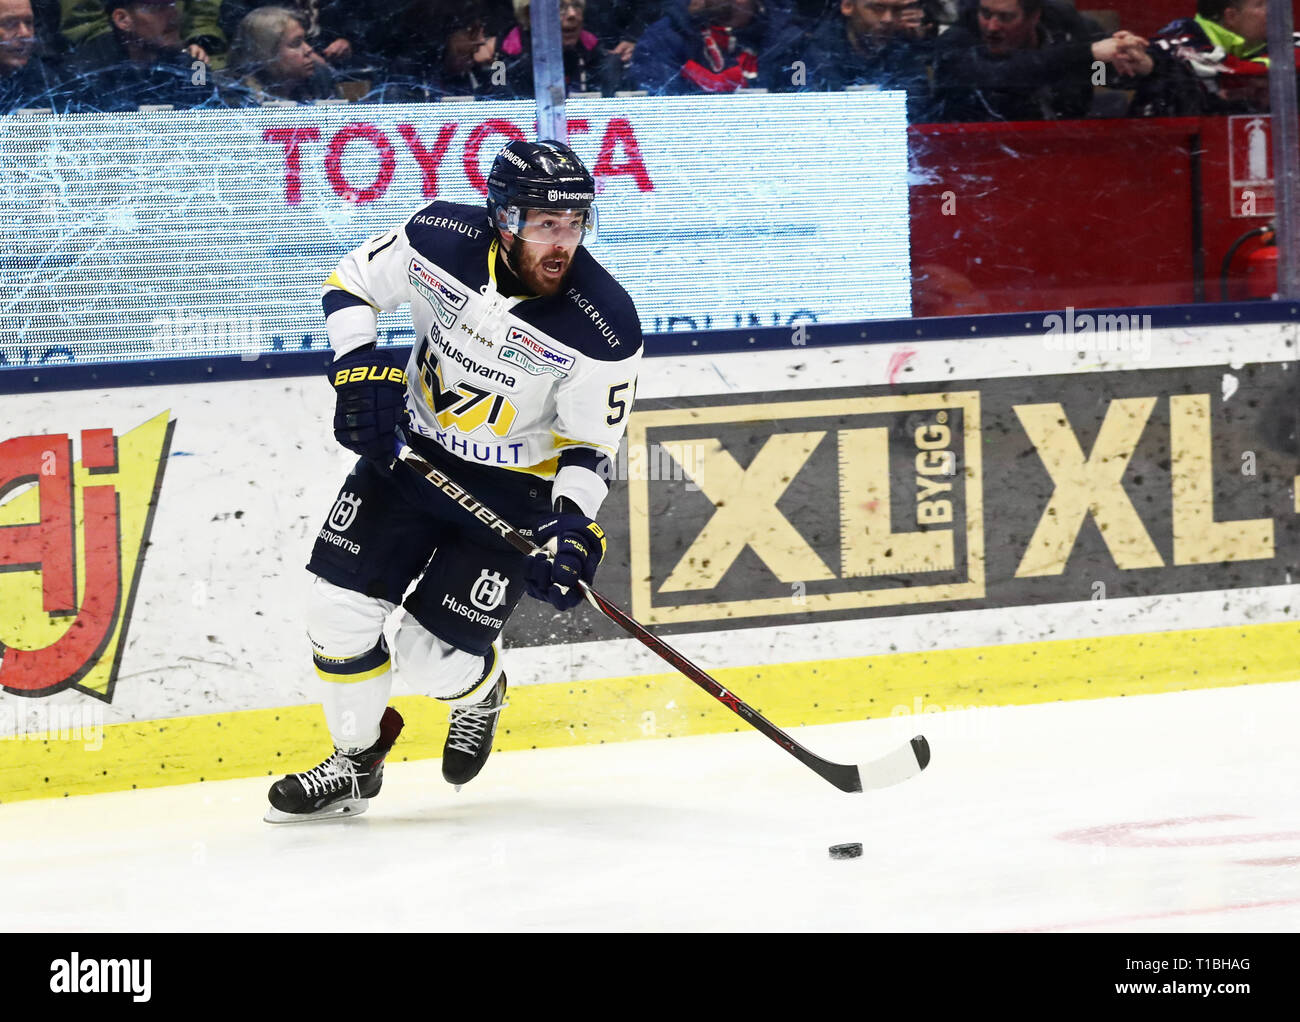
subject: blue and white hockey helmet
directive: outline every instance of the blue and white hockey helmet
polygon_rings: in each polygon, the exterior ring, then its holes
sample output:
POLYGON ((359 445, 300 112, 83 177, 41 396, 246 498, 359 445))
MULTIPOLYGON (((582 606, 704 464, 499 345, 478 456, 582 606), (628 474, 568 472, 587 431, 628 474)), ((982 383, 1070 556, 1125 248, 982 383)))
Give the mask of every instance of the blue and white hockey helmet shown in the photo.
POLYGON ((508 231, 524 240, 546 244, 590 243, 596 236, 595 179, 568 145, 550 140, 535 142, 512 140, 497 153, 489 174, 487 206, 489 217, 498 231, 508 231), (556 215, 527 218, 529 210, 544 211, 556 215), (520 230, 529 227, 524 237, 520 230))

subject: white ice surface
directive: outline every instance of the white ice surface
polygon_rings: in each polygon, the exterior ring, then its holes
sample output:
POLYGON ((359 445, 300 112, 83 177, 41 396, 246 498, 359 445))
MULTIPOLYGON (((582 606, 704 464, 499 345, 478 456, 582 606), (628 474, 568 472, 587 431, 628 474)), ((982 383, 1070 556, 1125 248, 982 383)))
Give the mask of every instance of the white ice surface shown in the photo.
POLYGON ((0 904, 3 930, 694 931, 919 931, 1058 930, 1230 932, 1300 930, 1299 682, 1165 695, 971 711, 799 729, 794 737, 829 760, 864 762, 920 731, 930 738, 935 760, 923 775, 894 788, 865 795, 842 795, 756 732, 495 754, 482 775, 458 794, 441 780, 438 761, 389 764, 383 791, 364 816, 341 822, 273 827, 261 821, 268 778, 0 805, 0 858, 12 879, 0 904), (865 845, 862 858, 832 862, 827 846, 854 840, 865 845))

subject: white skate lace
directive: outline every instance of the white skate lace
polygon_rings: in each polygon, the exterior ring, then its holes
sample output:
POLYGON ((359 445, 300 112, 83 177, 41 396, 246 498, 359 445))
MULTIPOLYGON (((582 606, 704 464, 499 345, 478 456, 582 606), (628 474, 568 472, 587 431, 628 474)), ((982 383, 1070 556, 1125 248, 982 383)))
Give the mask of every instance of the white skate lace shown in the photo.
POLYGON ((332 757, 317 767, 297 776, 308 796, 326 793, 334 788, 337 782, 344 781, 350 783, 353 798, 359 798, 359 782, 355 762, 349 757, 337 751, 332 757))
POLYGON ((501 705, 489 708, 479 704, 453 708, 450 715, 448 749, 455 750, 472 756, 477 754, 482 743, 485 729, 494 715, 505 709, 509 704, 504 701, 501 705))

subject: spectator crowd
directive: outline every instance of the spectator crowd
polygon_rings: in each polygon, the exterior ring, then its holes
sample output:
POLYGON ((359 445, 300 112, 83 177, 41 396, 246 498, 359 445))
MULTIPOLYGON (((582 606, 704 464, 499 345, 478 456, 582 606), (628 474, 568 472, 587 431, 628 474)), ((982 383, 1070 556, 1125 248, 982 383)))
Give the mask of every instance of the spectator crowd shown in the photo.
MULTIPOLYGON (((698 94, 760 89, 776 92, 884 88, 905 91, 912 122, 1057 119, 1096 116, 1172 116, 1259 112, 1267 109, 1267 0, 1188 0, 1188 14, 1147 39, 1115 25, 1108 31, 1063 0, 559 0, 564 73, 568 93, 698 94)), ((148 107, 198 108, 323 101, 404 102, 454 97, 533 98, 530 0, 0 0, 0 114, 23 109, 110 111, 148 107)))

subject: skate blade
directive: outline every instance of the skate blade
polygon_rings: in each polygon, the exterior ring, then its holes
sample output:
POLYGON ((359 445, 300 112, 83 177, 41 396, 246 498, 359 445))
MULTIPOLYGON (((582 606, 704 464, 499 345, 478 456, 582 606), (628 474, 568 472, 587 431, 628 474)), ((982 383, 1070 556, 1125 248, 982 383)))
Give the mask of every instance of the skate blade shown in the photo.
POLYGON ((263 820, 272 824, 291 824, 344 819, 360 815, 365 812, 368 806, 368 799, 349 799, 334 804, 316 812, 300 814, 286 813, 269 806, 263 820))

